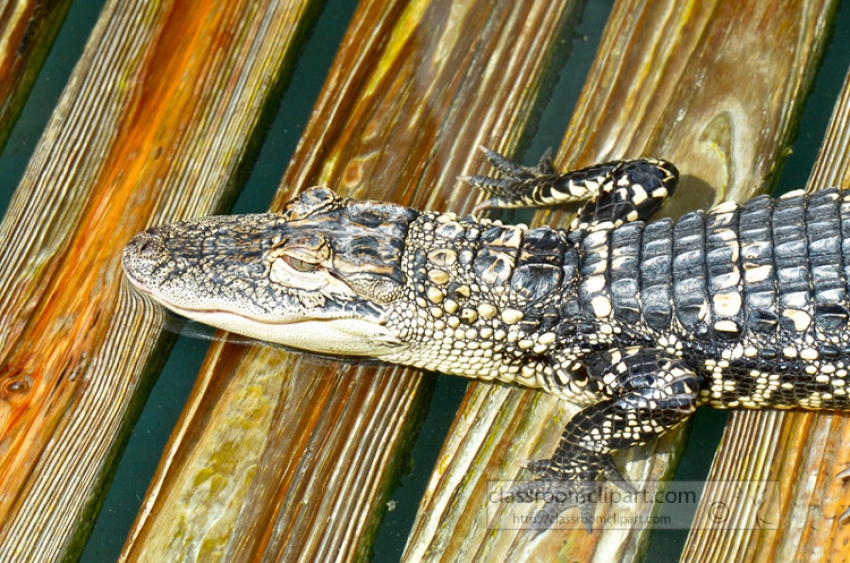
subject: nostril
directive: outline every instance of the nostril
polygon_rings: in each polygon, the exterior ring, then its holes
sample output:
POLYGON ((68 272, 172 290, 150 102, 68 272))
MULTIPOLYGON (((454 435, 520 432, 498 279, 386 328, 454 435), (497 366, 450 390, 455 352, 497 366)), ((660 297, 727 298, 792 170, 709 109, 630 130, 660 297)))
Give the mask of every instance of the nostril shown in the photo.
POLYGON ((163 249, 163 240, 159 233, 148 230, 138 235, 129 243, 128 248, 133 248, 135 253, 141 257, 152 258, 161 253, 163 249))
POLYGON ((149 253, 155 250, 158 245, 151 239, 148 239, 144 241, 137 247, 140 252, 145 253, 149 253))

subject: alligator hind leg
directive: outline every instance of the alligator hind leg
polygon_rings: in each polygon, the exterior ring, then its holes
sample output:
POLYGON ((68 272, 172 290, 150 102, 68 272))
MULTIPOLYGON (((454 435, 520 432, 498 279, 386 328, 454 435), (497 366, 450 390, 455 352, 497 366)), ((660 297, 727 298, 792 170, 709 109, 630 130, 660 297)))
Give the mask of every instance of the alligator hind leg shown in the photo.
POLYGON ((588 365, 589 376, 599 382, 606 398, 582 410, 568 421, 558 447, 551 459, 531 461, 526 467, 537 475, 536 479, 513 487, 503 496, 517 502, 544 501, 544 505, 532 520, 532 527, 539 532, 548 529, 568 507, 577 506, 588 531, 592 529, 593 501, 597 477, 601 475, 631 493, 637 492, 622 476, 615 465, 611 453, 617 450, 643 444, 667 431, 689 417, 694 410, 698 390, 697 376, 682 360, 660 349, 632 348, 624 351, 610 350, 597 356, 588 365))
POLYGON ((670 163, 662 160, 646 159, 615 161, 582 169, 560 173, 555 170, 549 150, 543 154, 536 168, 521 166, 488 149, 483 149, 488 160, 502 175, 501 179, 482 176, 466 176, 459 178, 489 194, 491 198, 479 204, 475 209, 547 206, 576 202, 588 201, 577 216, 574 228, 582 228, 593 222, 612 221, 615 225, 628 221, 645 220, 661 207, 678 184, 678 170, 670 163))

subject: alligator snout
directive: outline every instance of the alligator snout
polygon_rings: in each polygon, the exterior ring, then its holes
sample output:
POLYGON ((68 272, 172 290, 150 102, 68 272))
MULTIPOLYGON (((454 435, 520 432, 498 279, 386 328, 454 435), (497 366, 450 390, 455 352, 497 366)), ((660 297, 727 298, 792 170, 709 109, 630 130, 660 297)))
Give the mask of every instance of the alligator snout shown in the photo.
POLYGON ((167 256, 167 250, 161 228, 153 227, 134 236, 125 247, 122 254, 122 264, 126 274, 133 283, 138 286, 141 280, 148 278, 154 270, 167 256))

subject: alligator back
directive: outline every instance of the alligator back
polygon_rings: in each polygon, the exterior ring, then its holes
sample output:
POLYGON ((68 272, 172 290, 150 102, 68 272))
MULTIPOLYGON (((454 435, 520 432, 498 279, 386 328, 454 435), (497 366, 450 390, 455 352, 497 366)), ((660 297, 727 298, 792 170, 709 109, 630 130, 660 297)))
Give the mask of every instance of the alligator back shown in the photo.
POLYGON ((616 344, 627 345, 643 340, 658 342, 674 350, 703 375, 701 399, 716 406, 846 408, 847 360, 850 355, 850 341, 847 279, 850 248, 850 195, 829 188, 810 195, 797 192, 775 199, 761 195, 740 206, 727 204, 708 212, 690 212, 676 222, 661 220, 645 225, 639 222, 589 233, 581 241, 583 259, 581 287, 600 287, 598 291, 579 291, 586 309, 593 312, 597 323, 611 323, 620 329, 616 344), (592 281, 600 269, 604 272, 605 285, 592 281), (604 260, 607 269, 593 265, 604 260))

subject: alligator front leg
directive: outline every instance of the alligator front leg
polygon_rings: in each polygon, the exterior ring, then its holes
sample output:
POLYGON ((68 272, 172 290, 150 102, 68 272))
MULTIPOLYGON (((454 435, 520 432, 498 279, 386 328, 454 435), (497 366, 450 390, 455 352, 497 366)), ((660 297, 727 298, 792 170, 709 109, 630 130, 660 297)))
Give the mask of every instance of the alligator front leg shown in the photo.
POLYGON ((577 202, 585 202, 572 224, 571 230, 582 229, 593 223, 610 221, 616 226, 626 222, 646 220, 660 208, 674 191, 678 183, 678 171, 674 165, 664 160, 649 159, 620 160, 565 172, 557 172, 553 164, 550 150, 543 154, 536 168, 527 167, 512 162, 495 152, 482 147, 488 160, 502 174, 501 178, 473 175, 459 178, 493 196, 477 205, 475 209, 549 206, 577 202))
POLYGON ((588 531, 592 529, 593 506, 591 500, 599 474, 631 493, 637 492, 622 476, 613 461, 612 452, 629 447, 643 444, 667 431, 686 419, 693 413, 698 390, 697 375, 680 359, 658 348, 631 348, 624 350, 610 350, 595 357, 588 363, 589 377, 599 382, 606 398, 582 410, 568 421, 555 454, 550 459, 531 461, 526 467, 538 476, 535 480, 515 486, 503 496, 519 503, 543 500, 545 504, 532 520, 532 526, 537 532, 547 530, 568 507, 577 506, 588 531))

